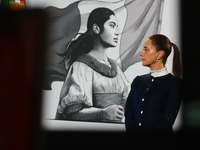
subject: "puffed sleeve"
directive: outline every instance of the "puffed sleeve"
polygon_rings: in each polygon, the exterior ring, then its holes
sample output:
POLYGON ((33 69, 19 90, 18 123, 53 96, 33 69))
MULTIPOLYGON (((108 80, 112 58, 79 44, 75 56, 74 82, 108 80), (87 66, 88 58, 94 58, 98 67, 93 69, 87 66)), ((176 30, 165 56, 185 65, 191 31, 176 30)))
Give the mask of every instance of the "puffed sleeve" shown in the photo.
POLYGON ((117 70, 119 74, 119 77, 120 75, 123 82, 123 86, 124 85, 122 93, 123 95, 123 99, 126 100, 130 91, 131 88, 130 87, 131 84, 130 83, 127 79, 124 73, 119 66, 117 66, 117 70))
POLYGON ((93 105, 92 102, 92 78, 93 70, 85 64, 80 62, 74 62, 71 66, 65 81, 61 90, 60 99, 60 101, 58 107, 58 113, 61 113, 64 117, 65 118, 70 114, 78 111, 82 109, 83 108, 90 107, 93 105))

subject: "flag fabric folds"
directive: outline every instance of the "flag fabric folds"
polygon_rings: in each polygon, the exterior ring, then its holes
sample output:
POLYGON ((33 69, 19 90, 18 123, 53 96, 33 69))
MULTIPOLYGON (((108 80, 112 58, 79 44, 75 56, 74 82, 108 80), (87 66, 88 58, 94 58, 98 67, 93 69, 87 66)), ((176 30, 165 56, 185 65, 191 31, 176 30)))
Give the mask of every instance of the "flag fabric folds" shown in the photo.
POLYGON ((126 22, 122 35, 120 46, 120 59, 122 70, 124 71, 131 65, 135 63, 140 61, 141 57, 140 59, 139 52, 141 51, 143 42, 147 39, 146 38, 152 34, 158 33, 160 28, 161 22, 162 8, 163 0, 128 0, 130 1, 126 1, 125 5, 127 10, 127 15, 126 22))
POLYGON ((47 90, 51 90, 51 83, 54 81, 64 81, 67 71, 65 67, 65 64, 63 60, 63 56, 59 55, 61 54, 65 51, 67 46, 70 42, 78 33, 80 28, 81 22, 80 13, 78 7, 77 7, 80 1, 73 3, 64 9, 54 8, 56 7, 50 7, 46 8, 47 13, 49 17, 48 18, 48 23, 46 24, 49 24, 48 29, 47 28, 48 33, 46 42, 47 48, 46 60, 44 72, 44 79, 43 88, 47 90))
POLYGON ((63 57, 59 55, 65 51, 67 46, 73 38, 75 38, 78 33, 85 32, 87 22, 87 18, 90 12, 94 9, 98 7, 107 7, 114 11, 117 17, 121 34, 120 37, 120 41, 119 45, 116 49, 117 56, 116 60, 124 72, 130 66, 140 61, 139 53, 142 47, 142 44, 147 37, 151 35, 159 32, 161 23, 162 15, 162 7, 165 0, 116 0, 100 1, 96 0, 92 1, 83 0, 81 1, 76 1, 72 3, 66 7, 62 8, 58 8, 54 6, 45 7, 45 11, 47 11, 49 16, 48 29, 49 33, 47 41, 48 54, 46 63, 44 89, 51 90, 51 83, 54 81, 64 81, 67 73, 67 69, 63 61, 63 57))

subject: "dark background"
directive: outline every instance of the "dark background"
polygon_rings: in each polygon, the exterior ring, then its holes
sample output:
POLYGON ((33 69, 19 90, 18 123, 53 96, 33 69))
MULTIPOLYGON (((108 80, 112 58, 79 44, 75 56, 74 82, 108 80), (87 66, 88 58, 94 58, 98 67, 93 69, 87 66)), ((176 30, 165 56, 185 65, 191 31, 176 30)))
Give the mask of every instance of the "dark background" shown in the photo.
POLYGON ((199 17, 200 13, 198 0, 193 1, 181 1, 181 34, 183 58, 184 99, 183 104, 183 113, 182 117, 183 123, 181 130, 174 135, 170 135, 158 133, 154 134, 132 134, 112 132, 71 132, 60 131, 60 132, 43 131, 40 126, 41 96, 40 88, 43 78, 43 65, 45 58, 46 47, 44 43, 46 32, 45 27, 47 14, 40 10, 28 10, 17 12, 12 12, 4 10, 0 10, 0 67, 1 71, 0 76, 0 92, 1 90, 0 99, 0 150, 11 150, 15 149, 24 150, 40 150, 79 149, 94 149, 98 148, 107 149, 142 148, 140 147, 154 148, 161 147, 161 149, 178 148, 193 148, 198 146, 200 130, 200 77, 199 79, 200 62, 199 51, 200 37, 199 26, 200 28, 199 17))

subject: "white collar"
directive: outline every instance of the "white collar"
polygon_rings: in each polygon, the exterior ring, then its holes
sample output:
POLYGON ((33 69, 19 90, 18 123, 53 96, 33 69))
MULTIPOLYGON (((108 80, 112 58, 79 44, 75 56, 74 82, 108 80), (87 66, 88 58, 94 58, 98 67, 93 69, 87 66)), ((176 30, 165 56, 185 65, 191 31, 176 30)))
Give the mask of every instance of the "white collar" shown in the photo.
POLYGON ((169 73, 165 67, 163 69, 157 70, 150 70, 151 76, 156 77, 158 77, 166 75, 169 73))

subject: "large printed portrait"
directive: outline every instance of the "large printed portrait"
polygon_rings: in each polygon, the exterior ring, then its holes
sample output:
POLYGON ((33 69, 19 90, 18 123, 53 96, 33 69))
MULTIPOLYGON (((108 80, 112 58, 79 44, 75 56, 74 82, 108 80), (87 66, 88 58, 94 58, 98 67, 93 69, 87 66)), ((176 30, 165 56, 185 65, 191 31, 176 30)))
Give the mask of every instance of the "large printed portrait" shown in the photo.
MULTIPOLYGON (((45 61, 45 75, 43 86, 42 108, 41 120, 43 128, 54 130, 94 130, 125 131, 124 120, 124 107, 130 88, 130 84, 137 75, 148 73, 149 69, 141 65, 140 53, 144 40, 151 35, 157 33, 161 33, 166 35, 176 43, 179 44, 179 1, 169 0, 75 0, 59 0, 61 1, 47 0, 42 2, 35 0, 28 0, 26 4, 27 8, 42 7, 48 14, 48 24, 47 28, 48 32, 47 39, 45 39, 47 46, 47 58, 45 61)), ((166 65, 170 73, 172 67, 170 59, 166 65)), ((175 124, 180 124, 179 116, 175 124)))

